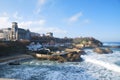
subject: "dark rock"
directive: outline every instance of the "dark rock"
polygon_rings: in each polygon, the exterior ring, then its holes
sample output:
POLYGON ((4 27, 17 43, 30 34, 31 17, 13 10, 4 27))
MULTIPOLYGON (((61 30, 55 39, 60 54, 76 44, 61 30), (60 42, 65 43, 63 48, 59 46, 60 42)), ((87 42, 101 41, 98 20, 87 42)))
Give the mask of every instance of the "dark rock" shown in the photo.
POLYGON ((35 51, 32 52, 36 53, 45 54, 47 54, 51 52, 47 49, 43 49, 45 48, 35 51))
POLYGON ((18 62, 10 62, 9 65, 20 65, 20 63, 18 62))
POLYGON ((83 50, 79 50, 81 51, 79 52, 81 55, 85 55, 87 53, 83 50))

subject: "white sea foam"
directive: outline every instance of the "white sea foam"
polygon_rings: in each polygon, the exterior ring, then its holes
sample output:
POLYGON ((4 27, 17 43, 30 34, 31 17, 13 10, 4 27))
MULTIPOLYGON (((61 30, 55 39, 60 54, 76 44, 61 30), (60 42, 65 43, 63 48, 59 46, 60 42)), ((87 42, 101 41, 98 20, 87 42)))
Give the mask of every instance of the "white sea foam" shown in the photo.
POLYGON ((90 57, 84 57, 85 61, 93 63, 99 65, 108 69, 116 72, 120 72, 120 67, 114 64, 109 63, 97 60, 89 58, 90 57))
POLYGON ((47 61, 49 60, 44 61, 38 60, 33 60, 24 62, 17 66, 15 65, 10 66, 10 65, 5 66, 1 66, 0 69, 0 77, 7 78, 11 78, 25 80, 120 80, 120 67, 113 63, 117 61, 118 61, 120 56, 120 52, 115 50, 113 54, 106 54, 100 55, 93 52, 91 51, 93 50, 86 50, 87 54, 87 55, 80 56, 86 60, 82 62, 71 62, 59 63, 52 61, 47 61))
POLYGON ((18 66, 5 66, 0 70, 4 70, 2 71, 0 71, 0 77, 11 78, 19 79, 24 80, 105 80, 105 79, 109 80, 113 79, 118 80, 120 79, 120 75, 118 73, 111 71, 108 70, 103 67, 99 66, 100 65, 95 65, 90 62, 85 61, 83 62, 77 62, 73 63, 75 62, 58 63, 50 62, 51 61, 46 61, 32 60, 32 61, 24 63, 18 66))
POLYGON ((86 51, 88 55, 83 55, 82 58, 84 58, 85 61, 95 64, 99 65, 108 69, 116 72, 120 72, 120 66, 116 64, 115 63, 115 62, 120 61, 120 57, 119 59, 120 55, 120 51, 114 51, 114 53, 110 54, 98 54, 89 49, 90 50, 86 50, 86 51))

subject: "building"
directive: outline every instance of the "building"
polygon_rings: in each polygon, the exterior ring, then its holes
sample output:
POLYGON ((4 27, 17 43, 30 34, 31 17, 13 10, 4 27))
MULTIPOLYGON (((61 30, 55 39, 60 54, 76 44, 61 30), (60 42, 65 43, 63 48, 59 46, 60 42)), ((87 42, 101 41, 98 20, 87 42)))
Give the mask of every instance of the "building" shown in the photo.
POLYGON ((40 34, 39 33, 31 32, 31 37, 37 37, 35 36, 40 37, 40 34))
POLYGON ((24 39, 30 40, 31 36, 29 35, 31 34, 29 30, 21 29, 23 28, 18 28, 18 26, 16 22, 12 22, 12 28, 8 28, 0 29, 0 40, 3 40, 7 41, 11 40, 14 41, 24 39))
POLYGON ((53 33, 52 32, 48 32, 47 34, 46 32, 46 36, 53 37, 53 33))
POLYGON ((40 37, 40 35, 42 37, 47 37, 45 36, 49 37, 53 37, 53 33, 52 32, 48 32, 48 33, 42 35, 42 36, 40 34, 38 33, 28 31, 30 30, 21 29, 23 28, 18 28, 18 24, 16 22, 12 22, 12 28, 6 28, 0 29, 0 40, 5 41, 13 41, 25 39, 23 40, 29 40, 33 37, 35 37, 33 36, 37 37, 35 36, 40 37))

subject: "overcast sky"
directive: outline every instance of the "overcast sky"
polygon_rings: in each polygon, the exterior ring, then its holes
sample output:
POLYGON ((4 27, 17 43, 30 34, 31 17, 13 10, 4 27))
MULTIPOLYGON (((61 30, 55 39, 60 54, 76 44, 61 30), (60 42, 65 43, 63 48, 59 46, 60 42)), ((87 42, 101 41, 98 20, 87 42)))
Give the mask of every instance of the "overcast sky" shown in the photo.
POLYGON ((89 37, 94 37, 102 41, 120 41, 120 0, 0 0, 0 28, 2 28, 11 27, 11 23, 15 21, 16 22, 18 22, 18 25, 20 28, 29 29, 34 32, 37 32, 41 34, 44 33, 49 32, 53 32, 55 37, 79 37, 81 36, 86 37, 91 36, 89 37))

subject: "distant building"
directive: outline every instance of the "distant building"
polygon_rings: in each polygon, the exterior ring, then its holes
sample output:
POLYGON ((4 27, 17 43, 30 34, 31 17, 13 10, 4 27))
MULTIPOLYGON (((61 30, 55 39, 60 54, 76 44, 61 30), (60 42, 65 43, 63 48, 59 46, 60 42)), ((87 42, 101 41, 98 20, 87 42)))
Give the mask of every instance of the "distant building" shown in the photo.
POLYGON ((52 32, 48 32, 47 34, 46 32, 46 36, 53 37, 53 33, 52 32))
POLYGON ((30 36, 31 34, 31 37, 37 36, 40 37, 40 34, 39 33, 31 32, 30 36))
POLYGON ((12 28, 6 28, 0 29, 0 40, 5 41, 13 41, 25 39, 25 40, 29 40, 33 37, 37 37, 35 36, 40 37, 47 37, 45 36, 53 37, 53 33, 51 32, 46 33, 46 36, 45 34, 41 35, 38 33, 28 31, 30 30, 21 29, 23 28, 18 28, 18 24, 16 22, 12 22, 12 28))
POLYGON ((29 35, 31 34, 29 30, 21 29, 23 28, 18 28, 18 26, 16 22, 12 22, 12 28, 8 28, 0 29, 0 40, 4 40, 8 41, 11 40, 15 41, 16 40, 25 39, 30 40, 31 36, 29 35))
POLYGON ((40 37, 45 37, 45 34, 40 34, 40 37))

